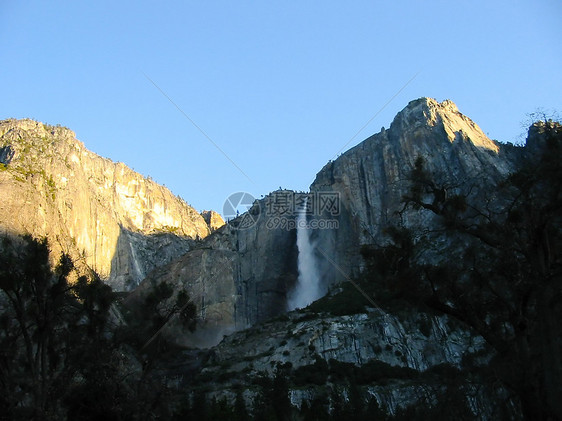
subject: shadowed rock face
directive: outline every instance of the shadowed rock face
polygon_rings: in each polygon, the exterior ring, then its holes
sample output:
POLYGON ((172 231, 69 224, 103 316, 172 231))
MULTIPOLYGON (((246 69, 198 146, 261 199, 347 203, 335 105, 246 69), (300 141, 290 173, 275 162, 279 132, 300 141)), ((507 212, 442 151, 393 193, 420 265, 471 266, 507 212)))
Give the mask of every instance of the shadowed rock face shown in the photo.
POLYGON ((197 307, 199 320, 197 331, 192 334, 183 334, 179 341, 190 346, 209 346, 218 343, 225 334, 248 327, 286 311, 287 292, 295 285, 297 277, 297 251, 295 230, 287 230, 282 228, 270 229, 269 218, 266 214, 266 199, 255 202, 250 212, 255 214, 257 220, 256 224, 245 229, 240 228, 241 216, 216 231, 197 246, 175 261, 152 272, 130 296, 131 303, 141 298, 155 285, 161 282, 166 282, 174 286, 175 292, 185 289, 197 307))
POLYGON ((70 253, 80 267, 93 269, 117 290, 132 289, 153 269, 188 251, 195 240, 206 237, 211 231, 202 217, 192 208, 165 188, 135 172, 121 163, 115 163, 88 151, 69 129, 54 127, 30 120, 5 120, 0 122, 0 190, 2 197, 0 204, 0 227, 7 232, 47 236, 55 257, 62 251, 70 253))
POLYGON ((490 140, 475 123, 459 112, 455 104, 448 100, 441 103, 429 98, 422 98, 411 102, 395 118, 388 130, 384 129, 343 154, 336 160, 327 164, 318 174, 311 187, 311 191, 331 191, 339 193, 341 200, 340 230, 318 230, 313 234, 317 245, 334 261, 328 263, 324 257, 319 256, 326 282, 330 284, 345 279, 342 272, 352 276, 357 275, 361 268, 359 249, 362 244, 383 244, 382 229, 399 221, 408 227, 431 224, 432 216, 429 212, 411 210, 403 212, 403 197, 408 193, 410 173, 418 157, 423 158, 426 170, 436 175, 437 184, 446 184, 461 191, 471 190, 475 195, 481 190, 493 185, 513 168, 516 157, 513 147, 490 140), (334 271, 334 262, 342 271, 334 271), (479 180, 475 183, 467 184, 467 180, 479 180))
MULTIPOLYGON (((339 214, 335 217, 327 212, 312 217, 318 219, 337 219, 338 228, 332 229, 317 229, 311 234, 325 289, 360 273, 362 262, 359 251, 362 244, 384 243, 383 228, 399 219, 408 227, 430 223, 432 217, 428 212, 416 211, 397 212, 403 210, 403 197, 408 191, 408 178, 417 158, 423 157, 426 168, 437 175, 437 180, 462 190, 486 189, 511 170, 516 155, 512 147, 501 145, 487 138, 480 128, 468 118, 460 113, 451 101, 438 102, 432 99, 422 98, 411 102, 396 116, 390 128, 372 136, 328 164, 320 171, 311 187, 312 192, 336 192, 340 198, 339 214), (478 179, 477 185, 467 185, 467 179, 478 179)), ((201 250, 193 250, 177 261, 150 275, 145 283, 156 283, 164 280, 174 283, 174 279, 182 279, 181 284, 194 296, 199 298, 200 282, 205 282, 204 307, 208 309, 221 308, 215 312, 201 310, 202 327, 220 325, 222 330, 233 330, 249 326, 286 311, 285 301, 298 276, 297 265, 296 230, 272 229, 265 211, 268 198, 256 202, 250 213, 261 214, 257 224, 246 230, 234 229, 244 215, 211 235, 201 245, 201 250)), ((204 303, 196 297, 195 303, 204 303)))

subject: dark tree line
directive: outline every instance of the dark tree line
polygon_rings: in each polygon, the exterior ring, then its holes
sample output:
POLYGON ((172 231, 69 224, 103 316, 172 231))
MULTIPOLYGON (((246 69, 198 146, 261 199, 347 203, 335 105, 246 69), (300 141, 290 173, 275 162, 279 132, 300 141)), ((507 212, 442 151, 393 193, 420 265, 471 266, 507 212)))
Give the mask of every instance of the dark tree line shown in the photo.
POLYGON ((533 125, 533 143, 521 150, 522 157, 517 170, 484 194, 473 195, 470 189, 451 188, 436 181, 439 177, 426 171, 422 158, 418 159, 411 175, 411 191, 404 199, 407 206, 436 215, 441 224, 440 233, 415 231, 401 227, 390 227, 387 232, 391 243, 387 246, 364 249, 364 254, 370 264, 372 279, 384 291, 389 291, 418 305, 426 306, 450 316, 464 323, 485 339, 495 355, 490 364, 490 374, 518 398, 525 418, 529 420, 562 419, 562 339, 561 335, 562 297, 562 125, 550 121, 533 125), (441 244, 439 252, 430 256, 436 242, 441 244))
POLYGON ((4 236, 0 240, 0 419, 13 420, 99 420, 141 420, 171 417, 171 395, 164 382, 150 369, 166 347, 162 339, 151 347, 142 348, 158 329, 175 315, 189 328, 194 329, 194 308, 186 294, 179 293, 172 305, 166 305, 164 301, 172 295, 166 285, 151 292, 142 305, 146 311, 144 318, 128 324, 124 321, 116 304, 116 294, 93 273, 88 277, 82 276, 72 283, 68 282, 74 269, 72 259, 63 254, 55 268, 50 267, 48 241, 34 239, 29 236, 19 237, 4 236))
MULTIPOLYGON (((5 419, 61 419, 65 400, 71 399, 70 392, 78 392, 71 386, 77 376, 86 376, 86 382, 100 386, 107 376, 104 364, 112 351, 105 334, 109 320, 108 313, 113 299, 111 289, 96 279, 89 283, 84 276, 73 286, 68 285, 68 277, 73 269, 72 260, 64 254, 54 270, 50 266, 47 240, 35 240, 28 236, 22 238, 2 237, 0 260, 0 300, 1 304, 0 323, 0 405, 5 419)), ((97 393, 94 386, 92 393, 97 393)))

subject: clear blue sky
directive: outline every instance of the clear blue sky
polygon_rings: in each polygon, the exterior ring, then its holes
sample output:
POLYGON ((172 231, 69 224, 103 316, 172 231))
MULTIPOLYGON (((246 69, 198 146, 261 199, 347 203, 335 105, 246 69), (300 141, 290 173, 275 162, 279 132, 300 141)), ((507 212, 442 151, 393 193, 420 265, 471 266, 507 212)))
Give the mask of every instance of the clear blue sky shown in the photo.
POLYGON ((390 123, 395 114, 411 100, 423 96, 454 100, 462 112, 475 120, 490 137, 503 141, 519 141, 526 115, 539 108, 562 111, 562 4, 558 1, 351 1, 174 1, 110 1, 81 2, 0 0, 1 84, 0 118, 27 117, 72 128, 91 151, 128 165, 164 184, 199 210, 212 208, 222 212, 223 201, 234 191, 247 191, 257 197, 279 187, 307 190, 315 175, 414 75, 418 74, 370 124, 347 146, 346 150, 390 123), (152 79, 253 181, 249 181, 144 75, 152 79))

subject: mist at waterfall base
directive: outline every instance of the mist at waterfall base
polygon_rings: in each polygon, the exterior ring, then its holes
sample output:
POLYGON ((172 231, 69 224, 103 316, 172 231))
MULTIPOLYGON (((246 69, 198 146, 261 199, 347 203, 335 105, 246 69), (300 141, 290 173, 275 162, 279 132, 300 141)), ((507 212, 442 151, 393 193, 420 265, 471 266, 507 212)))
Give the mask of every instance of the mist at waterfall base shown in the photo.
POLYGON ((306 208, 306 201, 303 208, 298 210, 297 221, 298 270, 299 274, 297 284, 295 288, 289 295, 287 303, 287 307, 289 311, 299 308, 305 307, 323 295, 320 283, 320 274, 316 262, 316 258, 311 240, 311 231, 307 225, 306 208))

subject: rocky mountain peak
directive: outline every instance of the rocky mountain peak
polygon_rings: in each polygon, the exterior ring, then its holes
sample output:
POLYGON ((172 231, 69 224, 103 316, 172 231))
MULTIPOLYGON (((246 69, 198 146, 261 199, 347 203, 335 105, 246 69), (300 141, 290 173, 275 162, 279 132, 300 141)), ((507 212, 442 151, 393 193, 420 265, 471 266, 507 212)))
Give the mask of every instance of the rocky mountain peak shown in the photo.
POLYGON ((225 221, 224 220, 220 214, 212 210, 206 210, 201 212, 201 215, 209 227, 210 231, 213 232, 225 225, 225 221))
POLYGON ((474 146, 499 153, 499 146, 485 135, 481 128, 469 118, 461 113, 455 103, 450 100, 445 100, 440 103, 436 100, 431 98, 423 97, 412 101, 397 115, 392 123, 391 128, 404 132, 405 135, 411 134, 418 135, 420 130, 436 128, 444 130, 447 138, 451 143, 462 139, 469 140, 474 146))
MULTIPOLYGON (((513 170, 514 157, 507 153, 505 147, 488 138, 474 122, 460 112, 451 100, 440 102, 430 98, 420 98, 410 102, 395 118, 389 128, 370 137, 325 166, 318 174, 311 187, 312 191, 338 193, 341 203, 338 230, 318 230, 313 233, 314 239, 339 267, 354 275, 358 275, 362 262, 359 251, 362 244, 384 242, 384 227, 400 222, 409 227, 428 225, 432 216, 421 212, 402 212, 404 205, 404 196, 408 194, 410 177, 418 159, 422 159, 426 170, 435 176, 438 183, 476 191, 493 184, 513 170), (479 179, 477 186, 468 186, 465 181, 479 179)), ((331 263, 324 263, 320 270, 329 285, 338 280, 331 263)))
POLYGON ((27 119, 20 120, 11 119, 0 121, 0 187, 3 195, 0 204, 0 228, 8 232, 29 233, 38 237, 48 237, 54 256, 65 250, 77 261, 83 262, 118 289, 131 289, 154 268, 187 251, 195 240, 206 237, 210 232, 210 228, 198 212, 166 188, 120 163, 116 163, 89 151, 75 136, 75 132, 60 126, 54 126, 27 119))

